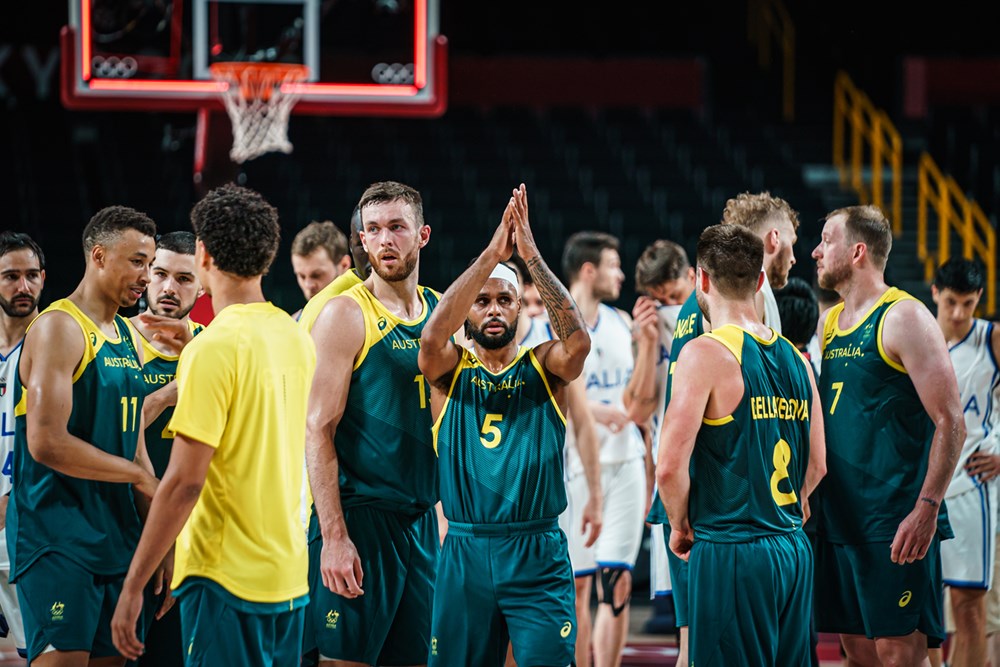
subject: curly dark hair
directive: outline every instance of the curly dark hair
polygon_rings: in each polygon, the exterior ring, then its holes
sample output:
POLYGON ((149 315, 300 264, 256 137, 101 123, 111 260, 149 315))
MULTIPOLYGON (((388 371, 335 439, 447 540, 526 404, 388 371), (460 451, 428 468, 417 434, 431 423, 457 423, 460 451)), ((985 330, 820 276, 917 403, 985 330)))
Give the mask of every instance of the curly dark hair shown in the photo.
POLYGON ((782 328, 782 335, 789 339, 792 344, 802 349, 807 345, 815 333, 819 315, 819 307, 817 298, 810 285, 799 277, 790 277, 785 287, 774 292, 782 328))
POLYGON ((228 183, 211 191, 191 210, 191 221, 195 235, 201 241, 219 269, 238 276, 249 278, 266 274, 276 254, 280 238, 280 229, 277 210, 255 191, 228 183))
POLYGON ((98 211, 90 220, 84 229, 82 238, 84 254, 88 256, 93 247, 99 245, 106 246, 116 240, 121 233, 129 229, 133 229, 146 236, 155 237, 156 233, 156 225, 146 214, 126 206, 109 206, 98 211))

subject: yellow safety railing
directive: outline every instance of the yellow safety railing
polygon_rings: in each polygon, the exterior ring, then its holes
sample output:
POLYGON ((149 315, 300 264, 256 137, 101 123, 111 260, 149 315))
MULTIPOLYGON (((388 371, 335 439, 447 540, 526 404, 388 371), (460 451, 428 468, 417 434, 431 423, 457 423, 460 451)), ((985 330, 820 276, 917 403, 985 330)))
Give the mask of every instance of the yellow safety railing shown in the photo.
POLYGON ((902 235, 902 142, 900 134, 884 111, 875 107, 865 93, 857 88, 846 73, 840 71, 835 78, 833 121, 833 164, 838 168, 842 185, 852 187, 857 193, 861 202, 877 206, 887 213, 892 225, 894 236, 902 235), (887 206, 883 173, 886 163, 891 171, 891 192, 887 206), (864 166, 870 167, 870 185, 865 181, 864 166), (850 138, 850 155, 846 154, 847 146, 846 135, 849 128, 850 138))
POLYGON ((758 62, 761 67, 770 68, 772 40, 780 46, 782 54, 782 110, 783 118, 787 123, 795 120, 795 27, 785 6, 781 0, 748 0, 748 41, 758 49, 758 62))
POLYGON ((944 175, 929 154, 925 153, 920 158, 918 173, 918 257, 924 262, 925 280, 931 281, 937 267, 951 257, 951 237, 954 231, 962 241, 962 257, 969 259, 979 258, 986 267, 986 312, 992 314, 996 312, 996 232, 979 205, 965 195, 950 175, 944 175), (935 212, 937 219, 937 249, 932 249, 928 240, 928 217, 929 209, 935 212))

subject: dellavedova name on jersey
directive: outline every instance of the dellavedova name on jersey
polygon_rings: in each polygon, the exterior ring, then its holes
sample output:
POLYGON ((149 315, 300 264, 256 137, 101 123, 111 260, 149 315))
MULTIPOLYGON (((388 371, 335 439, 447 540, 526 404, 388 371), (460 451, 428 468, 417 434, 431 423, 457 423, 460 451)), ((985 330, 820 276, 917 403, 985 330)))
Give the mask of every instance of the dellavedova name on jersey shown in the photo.
POLYGON ((776 396, 751 396, 750 401, 751 415, 753 420, 770 419, 788 420, 792 421, 796 420, 803 421, 808 420, 810 416, 808 399, 788 399, 776 396))

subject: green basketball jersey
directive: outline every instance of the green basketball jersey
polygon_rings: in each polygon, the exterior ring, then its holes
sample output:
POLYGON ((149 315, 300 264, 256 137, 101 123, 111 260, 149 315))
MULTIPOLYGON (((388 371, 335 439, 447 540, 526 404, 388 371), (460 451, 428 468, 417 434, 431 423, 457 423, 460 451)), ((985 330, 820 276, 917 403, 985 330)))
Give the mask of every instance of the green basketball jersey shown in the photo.
MULTIPOLYGON (((173 439, 175 434, 167 428, 174 411, 172 406, 167 408, 145 428, 145 442, 148 455, 152 464, 156 477, 162 479, 168 463, 173 439)), ((139 336, 144 352, 143 376, 146 389, 145 394, 149 395, 174 380, 177 364, 179 357, 162 353, 140 334, 139 336)), ((193 335, 197 335, 205 327, 192 321, 188 321, 193 335)))
MULTIPOLYGON (((672 388, 673 371, 682 348, 688 343, 704 333, 703 315, 696 299, 696 294, 693 290, 679 312, 670 351, 665 402, 665 409, 669 404, 672 388)), ((666 512, 658 493, 653 498, 647 521, 654 524, 666 524, 668 520, 666 512)), ((662 414, 659 419, 664 419, 662 414)))
POLYGON ((698 433, 690 464, 691 483, 689 512, 696 539, 730 543, 750 541, 762 536, 793 532, 802 526, 802 508, 798 495, 803 485, 809 457, 809 432, 812 389, 805 360, 790 342, 775 333, 769 342, 733 325, 725 325, 705 335, 726 346, 740 363, 744 385, 743 397, 731 415, 718 419, 705 419, 698 433))
MULTIPOLYGON (((901 522, 914 508, 927 471, 929 452, 935 428, 924 408, 906 370, 886 355, 882 341, 882 329, 886 315, 896 303, 914 298, 897 288, 889 288, 860 320, 846 331, 839 328, 838 321, 844 304, 833 307, 825 319, 819 389, 824 409, 828 473, 818 488, 823 508, 820 528, 828 541, 849 544, 892 540, 901 522)), ((951 535, 943 502, 938 522, 942 535, 951 535)))
MULTIPOLYGON (((57 552, 71 558, 96 574, 112 575, 127 572, 141 529, 131 485, 87 480, 63 475, 35 461, 28 449, 26 433, 26 409, 42 409, 46 406, 29 406, 19 375, 15 387, 16 394, 14 456, 15 469, 8 516, 7 537, 11 559, 11 581, 15 580, 41 556, 49 552, 57 552)), ((110 339, 68 298, 51 304, 43 314, 55 311, 67 313, 78 323, 86 343, 84 354, 73 376, 72 409, 67 428, 69 433, 110 454, 131 460, 135 457, 145 388, 137 351, 137 335, 126 319, 116 315, 117 340, 110 339)))
MULTIPOLYGON (((432 507, 438 500, 437 467, 432 443, 429 399, 430 387, 420 372, 417 360, 422 330, 441 296, 426 287, 417 287, 423 305, 422 314, 414 321, 405 321, 390 313, 362 283, 342 293, 344 297, 353 299, 361 307, 365 324, 365 342, 352 373, 345 411, 336 432, 335 443, 338 460, 341 501, 344 508, 366 505, 392 511, 419 514, 432 507)), ((318 537, 318 523, 313 520, 310 538, 318 537)))
POLYGON ((498 373, 489 372, 471 351, 463 349, 447 398, 433 428, 444 514, 450 521, 478 524, 511 523, 558 517, 567 506, 563 469, 563 451, 566 429, 565 419, 554 398, 540 363, 528 348, 520 347, 514 361, 498 373))

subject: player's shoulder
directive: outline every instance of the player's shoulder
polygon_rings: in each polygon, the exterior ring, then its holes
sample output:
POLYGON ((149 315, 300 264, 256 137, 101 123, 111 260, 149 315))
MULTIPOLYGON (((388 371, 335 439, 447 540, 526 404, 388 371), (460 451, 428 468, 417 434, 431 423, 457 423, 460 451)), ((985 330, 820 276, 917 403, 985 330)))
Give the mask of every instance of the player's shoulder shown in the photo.
POLYGON ((629 328, 631 328, 632 324, 632 319, 629 313, 622 309, 615 307, 609 308, 614 314, 623 324, 629 328))
POLYGON ((96 344, 98 337, 97 327, 68 299, 62 299, 53 303, 39 314, 28 326, 25 336, 26 341, 33 341, 37 339, 44 339, 46 345, 64 345, 78 340, 82 342, 89 338, 92 345, 96 344))
POLYGON ((438 302, 442 298, 442 294, 436 290, 432 288, 426 286, 418 285, 417 288, 418 291, 425 299, 434 301, 434 303, 438 302))
POLYGON ((1000 370, 1000 328, 995 321, 982 321, 985 326, 986 333, 985 337, 987 338, 986 345, 989 350, 991 358, 996 368, 1000 370))
POLYGON ((926 325, 931 322, 937 327, 936 321, 929 309, 924 303, 904 291, 892 286, 882 298, 882 307, 884 308, 885 328, 893 328, 902 327, 905 332, 912 326, 926 325))
POLYGON ((298 323, 301 328, 307 333, 312 333, 315 327, 339 329, 345 326, 351 326, 351 322, 360 322, 365 312, 374 310, 374 305, 367 297, 368 292, 363 284, 359 284, 339 294, 332 294, 320 300, 321 294, 317 294, 307 305, 298 323))
POLYGON ((311 331, 320 315, 325 311, 331 302, 336 301, 338 297, 355 293, 354 300, 361 304, 362 300, 357 298, 356 290, 363 287, 364 283, 353 269, 346 272, 322 289, 307 302, 298 319, 298 323, 307 333, 311 331))
POLYGON ((699 352, 707 358, 715 358, 722 359, 732 355, 741 364, 743 357, 743 352, 748 335, 747 331, 733 324, 727 324, 697 337, 686 346, 685 351, 689 348, 695 353, 699 352))
POLYGON ((727 325, 694 338, 684 346, 678 358, 678 362, 682 361, 687 368, 697 365, 706 369, 733 360, 738 363, 742 363, 745 333, 742 329, 731 325, 727 325))
POLYGON ((786 354, 798 359, 802 364, 805 369, 812 369, 811 363, 805 354, 787 338, 781 334, 777 334, 778 339, 778 343, 786 354))

